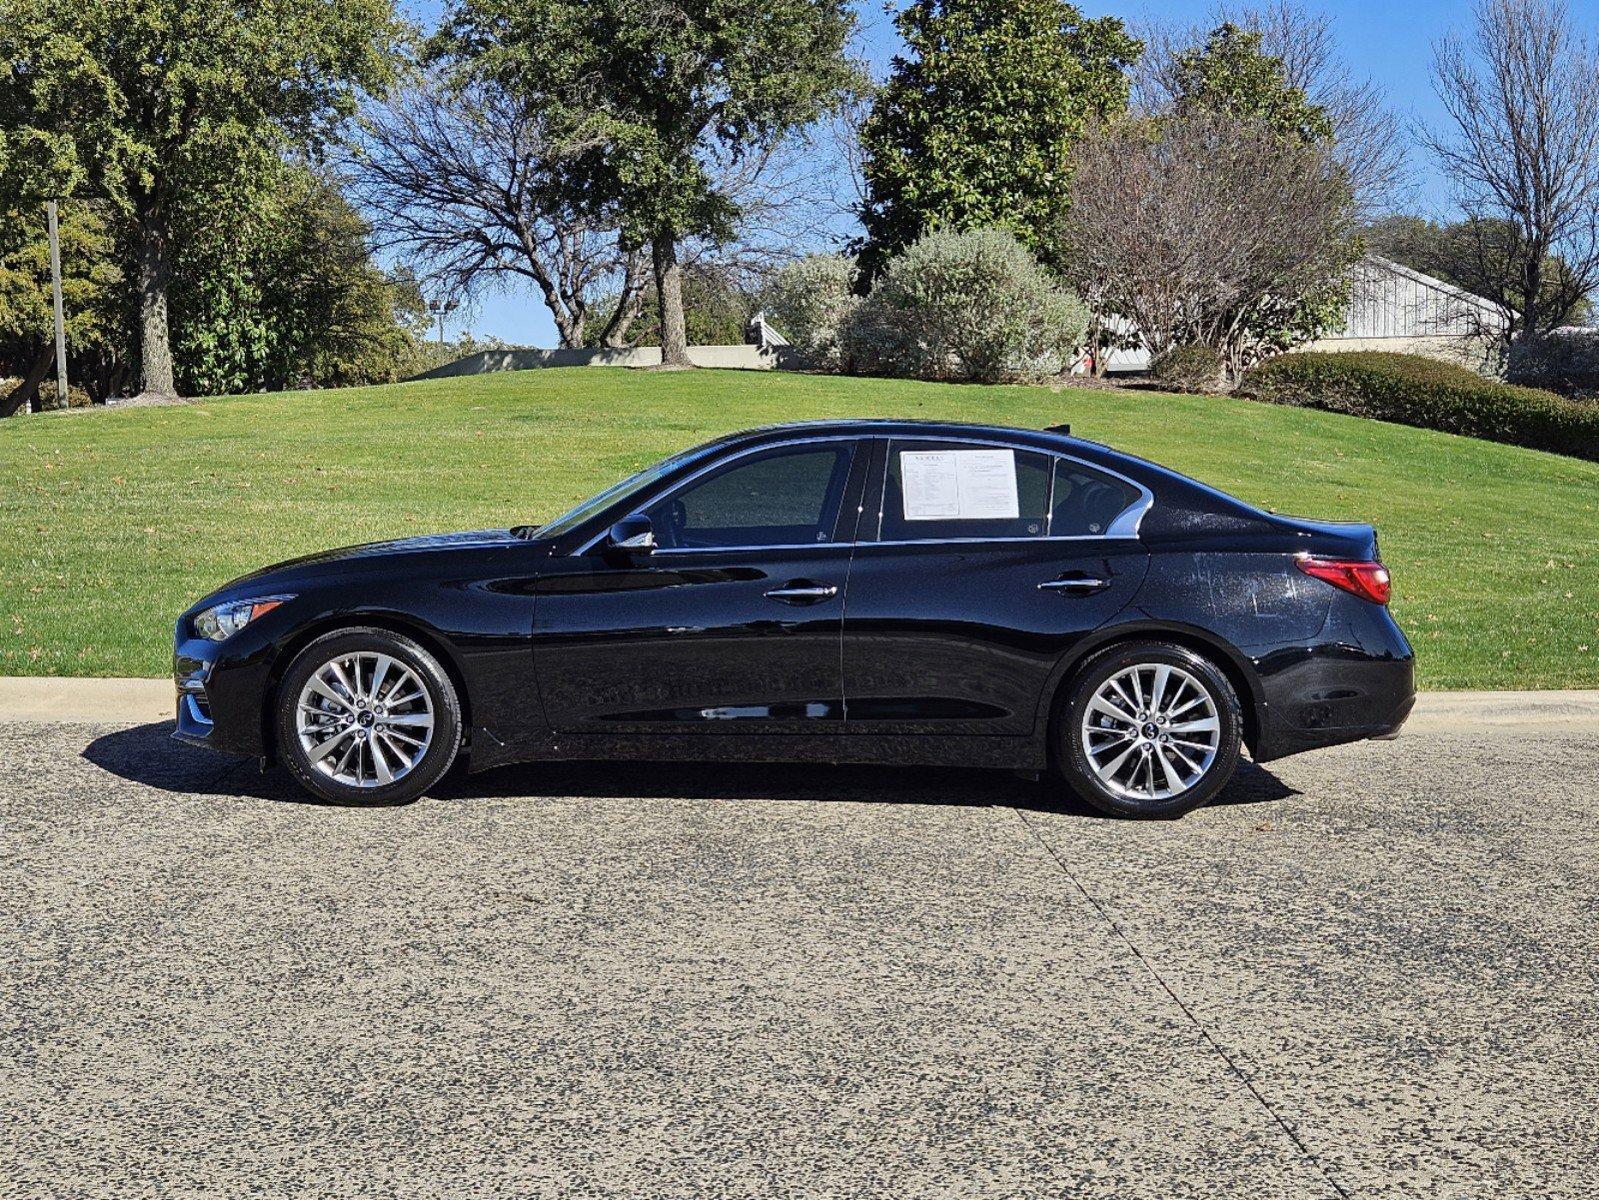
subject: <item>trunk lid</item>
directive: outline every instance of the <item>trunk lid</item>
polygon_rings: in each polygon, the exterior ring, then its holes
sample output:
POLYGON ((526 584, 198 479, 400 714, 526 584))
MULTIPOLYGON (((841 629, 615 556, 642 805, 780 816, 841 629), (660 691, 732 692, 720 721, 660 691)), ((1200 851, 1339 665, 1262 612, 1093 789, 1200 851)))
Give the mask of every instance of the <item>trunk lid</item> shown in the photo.
POLYGON ((1270 514, 1265 514, 1271 525, 1292 540, 1295 552, 1303 551, 1313 556, 1362 561, 1379 561, 1378 539, 1374 527, 1368 524, 1351 522, 1332 522, 1270 514))

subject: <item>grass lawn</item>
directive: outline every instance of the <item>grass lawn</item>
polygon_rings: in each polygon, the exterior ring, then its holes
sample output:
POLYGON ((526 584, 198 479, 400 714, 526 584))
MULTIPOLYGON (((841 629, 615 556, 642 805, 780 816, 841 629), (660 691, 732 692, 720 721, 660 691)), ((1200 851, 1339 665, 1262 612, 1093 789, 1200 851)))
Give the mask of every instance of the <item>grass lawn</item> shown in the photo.
POLYGON ((412 533, 540 521, 636 468, 722 431, 777 421, 846 416, 939 417, 1033 426, 1070 421, 1075 432, 1160 461, 1263 506, 1302 515, 1375 522, 1395 577, 1395 611, 1418 649, 1420 684, 1430 688, 1599 687, 1599 464, 1347 417, 1225 399, 724 372, 644 373, 581 367, 362 389, 235 398, 181 407, 27 417, 0 422, 0 674, 160 675, 168 672, 171 622, 193 599, 247 569, 314 549, 412 533))

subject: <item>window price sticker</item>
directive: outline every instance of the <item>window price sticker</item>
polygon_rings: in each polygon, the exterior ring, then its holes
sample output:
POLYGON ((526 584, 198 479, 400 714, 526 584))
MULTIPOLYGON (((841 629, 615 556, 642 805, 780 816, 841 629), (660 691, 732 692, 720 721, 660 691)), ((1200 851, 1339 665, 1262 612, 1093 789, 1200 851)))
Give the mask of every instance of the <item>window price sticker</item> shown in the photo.
POLYGON ((905 519, 909 521, 1014 519, 1020 516, 1014 451, 1006 449, 946 451, 901 451, 900 469, 905 519))

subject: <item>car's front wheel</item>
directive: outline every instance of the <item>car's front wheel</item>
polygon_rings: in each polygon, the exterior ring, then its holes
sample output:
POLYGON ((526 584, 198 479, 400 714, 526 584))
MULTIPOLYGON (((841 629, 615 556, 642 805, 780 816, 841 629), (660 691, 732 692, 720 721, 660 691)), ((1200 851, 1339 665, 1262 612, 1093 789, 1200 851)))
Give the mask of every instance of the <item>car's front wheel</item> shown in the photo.
POLYGON ((1238 699, 1227 677, 1212 661, 1174 644, 1148 642, 1115 646, 1089 661, 1071 682, 1058 730, 1057 760, 1070 786, 1097 808, 1114 816, 1174 818, 1211 800, 1233 775, 1240 753, 1242 722, 1238 699))
POLYGON ((300 785, 322 801, 347 805, 391 805, 413 801, 441 778, 454 761, 462 738, 459 700, 451 680, 436 658, 414 640, 383 628, 355 628, 325 635, 304 648, 291 663, 276 692, 276 739, 280 757, 300 785))

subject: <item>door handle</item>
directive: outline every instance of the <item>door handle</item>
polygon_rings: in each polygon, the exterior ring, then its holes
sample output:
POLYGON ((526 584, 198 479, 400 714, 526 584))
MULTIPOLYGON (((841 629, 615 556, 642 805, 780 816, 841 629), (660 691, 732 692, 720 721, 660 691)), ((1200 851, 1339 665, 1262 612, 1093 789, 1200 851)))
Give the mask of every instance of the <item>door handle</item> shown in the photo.
POLYGON ((1111 586, 1111 581, 1107 578, 1083 575, 1064 578, 1043 582, 1037 585, 1039 591, 1063 592, 1075 595, 1085 595, 1103 590, 1111 586))
POLYGON ((778 588, 765 592, 766 598, 785 603, 796 605, 807 605, 821 602, 837 595, 839 588, 835 585, 812 584, 802 580, 797 580, 778 588))

